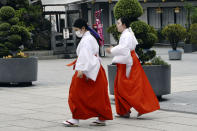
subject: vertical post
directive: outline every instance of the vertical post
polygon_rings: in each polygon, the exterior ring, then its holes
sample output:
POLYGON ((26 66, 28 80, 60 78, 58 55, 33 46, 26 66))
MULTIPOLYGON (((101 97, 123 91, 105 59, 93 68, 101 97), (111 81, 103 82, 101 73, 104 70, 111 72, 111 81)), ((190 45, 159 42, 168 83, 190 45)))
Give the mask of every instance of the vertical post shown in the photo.
POLYGON ((56 19, 56 24, 57 32, 59 32, 59 23, 58 25, 59 21, 58 22, 59 18, 58 20, 58 14, 55 15, 56 19))
POLYGON ((68 18, 67 11, 69 10, 69 6, 67 5, 65 5, 65 28, 68 28, 68 23, 67 16, 68 18))
POLYGON ((59 32, 61 32, 61 24, 60 26, 61 20, 61 14, 58 14, 58 22, 59 28, 59 32))

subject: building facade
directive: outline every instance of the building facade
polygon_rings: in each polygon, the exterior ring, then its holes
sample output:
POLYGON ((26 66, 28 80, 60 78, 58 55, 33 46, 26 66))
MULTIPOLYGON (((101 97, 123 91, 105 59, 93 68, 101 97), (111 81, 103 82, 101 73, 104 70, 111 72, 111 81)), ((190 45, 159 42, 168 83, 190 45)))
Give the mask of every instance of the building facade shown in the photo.
MULTIPOLYGON (((70 29, 70 33, 72 34, 72 27, 73 23, 77 18, 81 17, 87 20, 89 25, 91 26, 96 23, 94 13, 102 8, 101 21, 103 25, 103 29, 104 41, 106 45, 109 44, 114 44, 116 43, 112 36, 113 35, 108 34, 107 32, 107 28, 112 25, 116 23, 116 21, 113 14, 113 9, 115 5, 118 0, 67 0, 61 1, 61 0, 58 2, 62 1, 60 6, 64 6, 65 15, 62 16, 64 17, 60 17, 58 18, 62 20, 54 19, 58 21, 57 23, 56 21, 56 29, 59 29, 58 32, 62 32, 62 30, 64 27, 70 29)), ((161 29, 165 26, 169 24, 173 24, 175 23, 180 24, 185 27, 187 23, 187 11, 184 7, 186 3, 185 4, 185 0, 139 0, 143 8, 144 13, 143 14, 139 19, 154 27, 157 31, 161 29)), ((197 6, 197 0, 187 0, 187 2, 192 4, 193 6, 197 6)), ((46 2, 47 0, 41 0, 46 2)), ((71 37, 74 38, 76 37, 71 37)))
MULTIPOLYGON (((187 11, 184 7, 186 4, 184 0, 139 0, 143 8, 144 12, 143 14, 139 19, 154 27, 157 31, 161 29, 165 26, 169 24, 180 24, 185 27, 186 27, 187 21, 187 11)), ((95 21, 94 12, 100 9, 103 9, 101 17, 101 20, 103 24, 103 25, 105 44, 112 44, 115 42, 110 34, 107 33, 107 28, 113 24, 115 24, 115 19, 113 13, 113 8, 118 0, 82 0, 79 2, 71 3, 66 6, 67 10, 72 10, 79 11, 79 16, 80 16, 88 21, 89 25, 91 25, 95 24, 95 21)), ((72 26, 72 22, 77 18, 75 14, 70 13, 67 11, 67 24, 68 26, 72 26)), ((187 0, 187 2, 192 4, 193 6, 197 6, 197 0, 187 0)))

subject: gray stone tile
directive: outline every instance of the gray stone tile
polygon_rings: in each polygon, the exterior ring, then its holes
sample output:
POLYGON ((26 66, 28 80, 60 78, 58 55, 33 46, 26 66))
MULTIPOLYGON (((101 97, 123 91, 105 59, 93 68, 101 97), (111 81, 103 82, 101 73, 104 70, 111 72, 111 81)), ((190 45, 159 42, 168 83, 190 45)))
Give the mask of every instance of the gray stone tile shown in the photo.
POLYGON ((22 119, 24 120, 10 121, 9 120, 9 124, 13 126, 24 127, 24 128, 37 129, 49 127, 53 127, 58 125, 58 123, 46 121, 41 120, 37 119, 22 119))
POLYGON ((48 128, 44 128, 40 130, 43 131, 66 131, 64 130, 69 131, 95 131, 92 129, 80 127, 64 127, 63 125, 59 125, 59 126, 48 128))
MULTIPOLYGON (((0 128, 0 131, 36 131, 33 129, 23 127, 11 126, 10 127, 6 127, 0 128)), ((38 131, 40 130, 35 130, 38 131)))
POLYGON ((0 122, 2 125, 2 122, 14 120, 16 120, 25 119, 23 117, 16 115, 2 114, 0 114, 0 122))
POLYGON ((38 112, 40 112, 38 111, 43 112, 50 113, 62 115, 66 115, 67 112, 65 111, 69 111, 68 107, 66 108, 58 107, 49 105, 49 106, 41 108, 37 108, 33 110, 38 112))
POLYGON ((35 111, 22 109, 16 108, 2 107, 0 109, 0 113, 3 114, 16 115, 24 114, 35 113, 35 111))
POLYGON ((63 120, 71 118, 71 115, 62 115, 50 113, 42 112, 36 112, 38 113, 29 114, 21 115, 22 117, 27 118, 36 119, 46 121, 47 121, 62 122, 63 120))
POLYGON ((154 125, 153 128, 154 128, 165 131, 196 131, 197 129, 197 127, 196 126, 192 126, 179 124, 167 123, 168 124, 160 125, 154 125))
POLYGON ((134 131, 159 131, 161 130, 152 127, 148 128, 150 127, 145 127, 136 125, 124 124, 115 124, 111 125, 108 125, 104 127, 90 127, 90 129, 94 130, 109 131, 121 131, 119 130, 129 131, 133 130, 134 131))
POLYGON ((197 127, 197 119, 195 118, 186 117, 176 116, 171 116, 173 117, 162 118, 156 121, 169 123, 176 124, 185 125, 189 126, 193 126, 197 127))

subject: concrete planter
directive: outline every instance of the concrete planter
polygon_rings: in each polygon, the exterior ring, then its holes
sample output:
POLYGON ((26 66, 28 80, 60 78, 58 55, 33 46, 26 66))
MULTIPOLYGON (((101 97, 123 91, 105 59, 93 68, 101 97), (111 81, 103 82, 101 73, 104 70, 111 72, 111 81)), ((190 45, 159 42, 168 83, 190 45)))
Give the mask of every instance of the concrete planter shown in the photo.
POLYGON ((194 49, 193 44, 185 44, 184 47, 184 53, 189 53, 193 52, 193 47, 194 49))
POLYGON ((197 51, 197 44, 193 44, 193 51, 197 51))
POLYGON ((168 52, 170 61, 171 60, 181 60, 182 58, 182 52, 179 50, 171 50, 169 51, 168 52))
MULTIPOLYGON (((170 94, 171 92, 171 66, 157 65, 145 65, 147 66, 143 66, 143 68, 146 74, 153 89, 157 97, 161 97, 163 95, 170 94)), ((109 86, 109 90, 111 95, 114 95, 114 82, 116 74, 117 69, 116 65, 108 65, 108 74, 109 86)))
POLYGON ((2 84, 6 83, 10 84, 14 83, 15 84, 22 83, 26 84, 30 84, 33 82, 31 81, 36 81, 37 79, 38 66, 38 62, 37 58, 31 57, 33 58, 14 58, 6 59, 0 58, 0 83, 2 84))
POLYGON ((144 65, 143 68, 154 91, 156 95, 156 96, 161 97, 163 95, 170 94, 171 92, 171 66, 161 65, 144 65))
POLYGON ((114 83, 117 70, 117 66, 115 65, 110 65, 106 66, 108 67, 108 75, 109 89, 111 95, 114 95, 114 83))

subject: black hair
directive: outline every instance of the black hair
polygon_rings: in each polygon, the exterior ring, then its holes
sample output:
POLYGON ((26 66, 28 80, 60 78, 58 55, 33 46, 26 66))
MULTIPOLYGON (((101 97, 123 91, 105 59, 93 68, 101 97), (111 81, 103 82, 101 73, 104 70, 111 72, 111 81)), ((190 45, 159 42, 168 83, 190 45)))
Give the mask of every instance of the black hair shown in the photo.
POLYGON ((75 27, 81 29, 82 29, 84 26, 86 30, 90 31, 91 35, 96 39, 99 46, 101 46, 99 44, 99 40, 101 40, 100 36, 96 33, 98 32, 93 31, 93 29, 92 29, 88 26, 86 21, 83 19, 79 18, 76 20, 75 21, 73 25, 75 27))
POLYGON ((87 22, 83 19, 80 18, 76 20, 75 21, 73 25, 74 27, 82 29, 84 26, 87 31, 88 27, 87 22))
POLYGON ((127 29, 128 28, 130 27, 130 22, 129 18, 123 17, 120 18, 120 19, 123 25, 124 23, 127 29))

